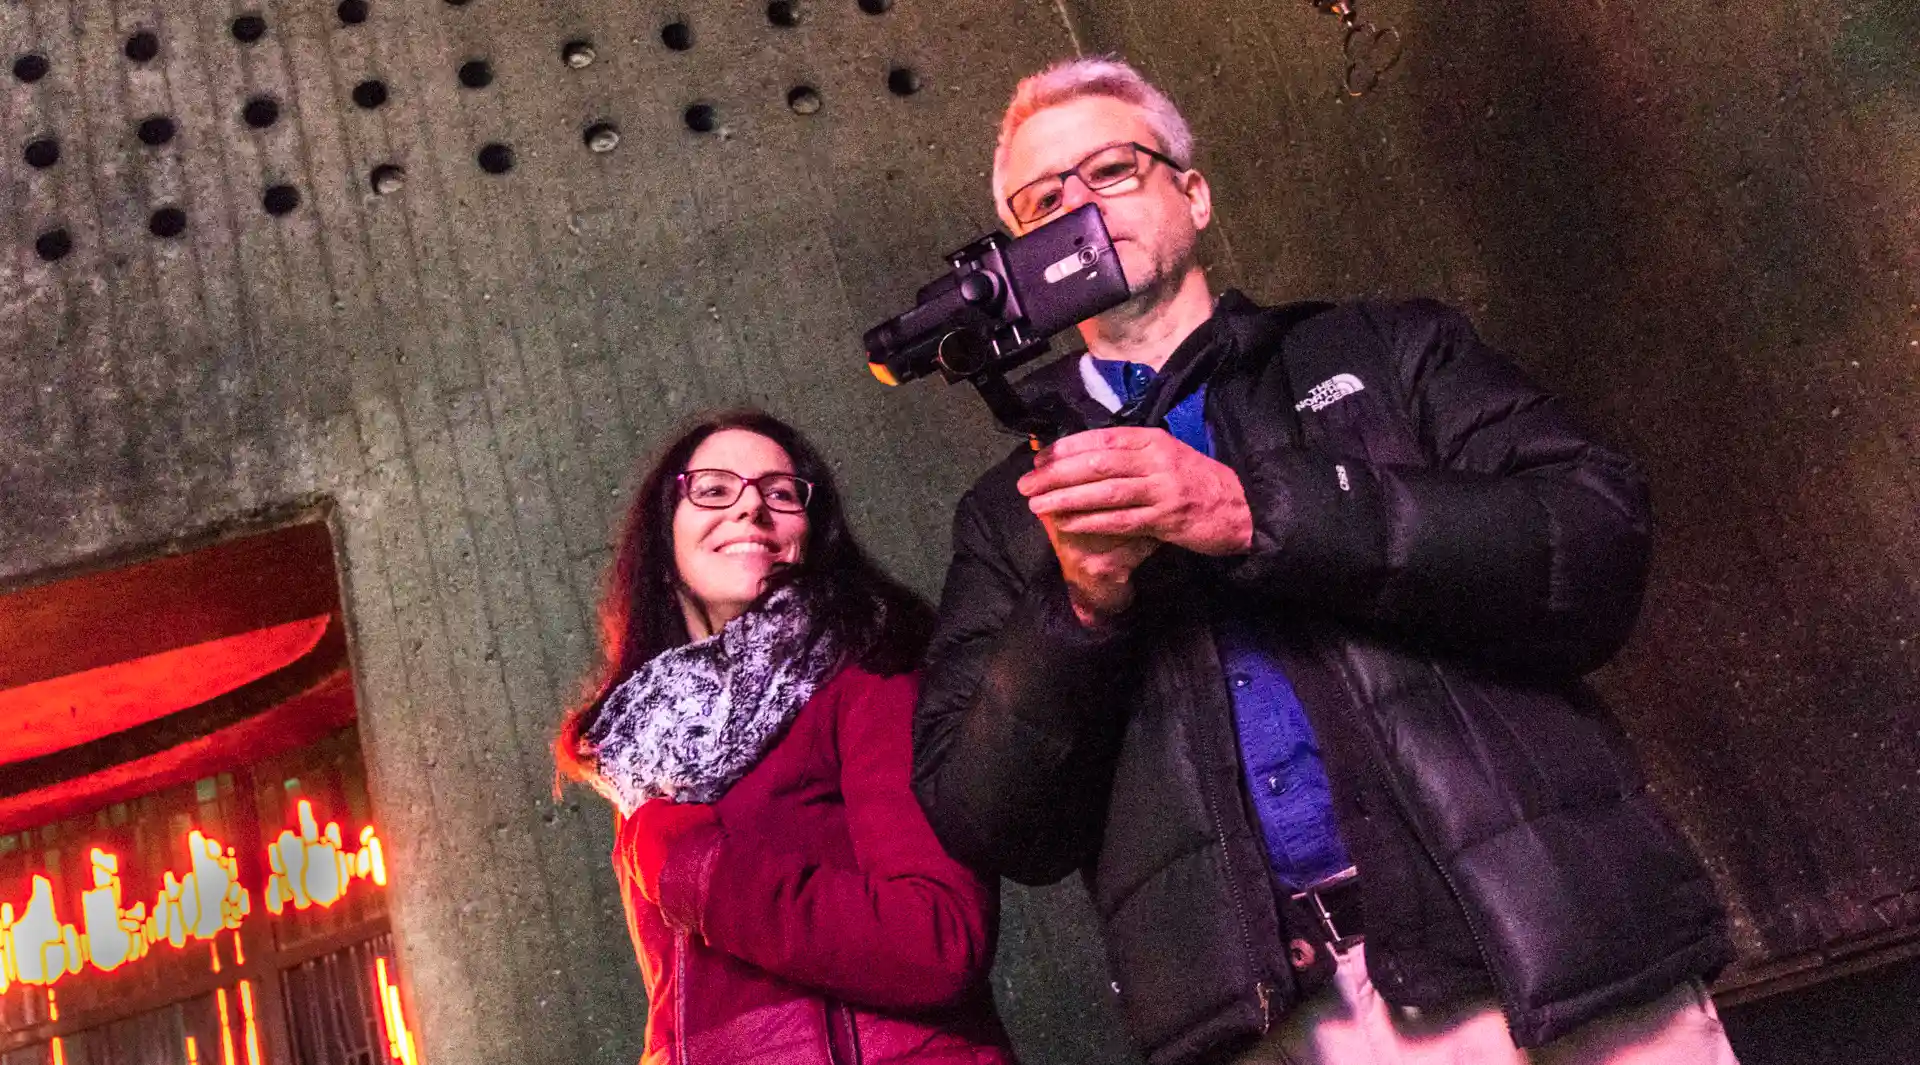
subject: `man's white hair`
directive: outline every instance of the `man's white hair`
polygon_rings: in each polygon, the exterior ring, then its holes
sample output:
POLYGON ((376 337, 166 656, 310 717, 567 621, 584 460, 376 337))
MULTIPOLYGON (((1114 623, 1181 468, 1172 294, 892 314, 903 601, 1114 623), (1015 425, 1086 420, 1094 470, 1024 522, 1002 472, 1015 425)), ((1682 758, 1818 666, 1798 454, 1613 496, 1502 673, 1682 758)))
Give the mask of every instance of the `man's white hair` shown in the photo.
POLYGON ((1039 111, 1090 96, 1110 97, 1143 109, 1148 126, 1160 143, 1152 146, 1177 162, 1182 168, 1192 167, 1193 137, 1189 125, 1170 98, 1125 61, 1112 55, 1061 60, 1019 82, 1004 114, 995 151, 992 184, 997 210, 1006 214, 1005 200, 1013 190, 1002 187, 1010 142, 1020 126, 1039 111))

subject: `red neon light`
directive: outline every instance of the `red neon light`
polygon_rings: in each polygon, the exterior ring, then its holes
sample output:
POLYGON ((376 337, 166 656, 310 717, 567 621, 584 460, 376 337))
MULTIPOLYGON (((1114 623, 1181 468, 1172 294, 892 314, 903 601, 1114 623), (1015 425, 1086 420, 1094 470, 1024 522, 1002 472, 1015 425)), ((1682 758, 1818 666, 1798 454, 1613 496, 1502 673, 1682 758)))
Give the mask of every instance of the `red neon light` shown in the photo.
POLYGON ((251 981, 241 980, 239 987, 244 1023, 244 1039, 248 1065, 260 1065, 259 1041, 254 1009, 251 981))
POLYGON ((94 847, 89 853, 94 887, 82 894, 82 917, 86 929, 85 938, 92 965, 103 971, 112 971, 121 965, 144 956, 149 945, 142 932, 144 924, 144 905, 136 905, 134 911, 122 912, 117 857, 94 847))
MULTIPOLYGON (((81 893, 81 929, 59 919, 49 878, 35 874, 27 902, 17 916, 13 903, 0 903, 0 994, 16 983, 49 987, 89 966, 106 973, 146 956, 162 940, 177 949, 191 940, 210 942, 213 971, 220 971, 217 938, 223 930, 237 930, 252 910, 251 893, 240 883, 235 852, 195 830, 188 833, 189 870, 182 876, 168 870, 150 908, 145 901, 124 909, 118 857, 97 847, 90 850, 91 888, 81 893)), ((269 913, 279 915, 290 901, 296 910, 335 905, 357 880, 384 887, 387 879, 381 842, 371 825, 361 830, 358 849, 345 850, 337 822, 319 826, 309 801, 301 800, 297 806, 298 831, 285 830, 268 849, 269 878, 264 890, 269 913)), ((237 933, 234 938, 235 964, 245 964, 237 933)), ((221 1065, 236 1065, 228 1055, 221 1065)))
MULTIPOLYGON (((64 1049, 62 1039, 56 1036, 51 1042, 51 1054, 53 1065, 65 1065, 64 1049)), ((59 1011, 55 992, 50 987, 47 993, 47 1001, 49 1013, 49 1020, 58 1022, 59 1017, 59 1011)))
POLYGON ((402 1065, 418 1065, 413 1035, 405 1023, 397 986, 388 981, 386 958, 375 957, 376 980, 381 1006, 382 1027, 387 1040, 390 1058, 402 1065))
POLYGON ((236 1065, 226 988, 220 988, 215 991, 221 1032, 221 1065, 236 1065))
POLYGON ((359 851, 345 851, 338 823, 331 822, 320 830, 308 800, 300 800, 297 813, 300 832, 283 831, 267 851, 272 874, 265 889, 267 911, 278 916, 290 900, 298 911, 315 905, 330 906, 343 896, 354 879, 367 879, 383 887, 387 879, 381 845, 370 826, 362 831, 359 851))

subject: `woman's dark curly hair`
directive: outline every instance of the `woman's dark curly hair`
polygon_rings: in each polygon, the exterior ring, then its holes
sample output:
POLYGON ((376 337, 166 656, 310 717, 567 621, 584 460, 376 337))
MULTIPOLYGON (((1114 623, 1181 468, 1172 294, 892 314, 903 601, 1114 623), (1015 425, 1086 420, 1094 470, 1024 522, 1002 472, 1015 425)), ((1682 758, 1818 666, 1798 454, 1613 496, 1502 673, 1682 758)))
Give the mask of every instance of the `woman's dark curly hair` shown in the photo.
POLYGON ((767 590, 790 583, 802 583, 816 606, 818 621, 836 633, 861 668, 884 676, 916 669, 932 631, 934 612, 924 599, 891 577, 861 549, 849 529, 842 500, 830 470, 814 447, 795 428, 762 411, 746 409, 708 415, 669 443, 643 479, 631 505, 600 604, 602 667, 592 697, 566 714, 555 741, 556 766, 567 778, 586 779, 595 774, 592 750, 584 741, 613 688, 662 651, 691 642, 679 599, 680 580, 674 566, 673 521, 680 499, 677 479, 703 441, 723 430, 746 430, 772 440, 787 453, 796 475, 815 485, 807 507, 808 529, 800 563, 776 577, 767 590))

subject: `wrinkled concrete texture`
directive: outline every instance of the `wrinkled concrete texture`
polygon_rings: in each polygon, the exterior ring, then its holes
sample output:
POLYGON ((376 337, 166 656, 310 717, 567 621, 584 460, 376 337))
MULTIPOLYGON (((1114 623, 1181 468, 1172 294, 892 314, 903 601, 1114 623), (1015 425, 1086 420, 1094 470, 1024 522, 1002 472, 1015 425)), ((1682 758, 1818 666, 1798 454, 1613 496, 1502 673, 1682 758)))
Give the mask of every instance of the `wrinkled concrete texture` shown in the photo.
MULTIPOLYGON (((1405 33, 1405 58, 1372 96, 1341 100, 1338 28, 1303 0, 1256 5, 1202 0, 905 0, 873 17, 848 0, 805 0, 799 28, 772 28, 756 3, 372 4, 368 23, 341 27, 330 3, 25 3, 0 2, 0 60, 44 52, 53 71, 33 85, 0 70, 0 583, 13 584, 317 498, 336 504, 371 772, 393 854, 398 935, 428 1062, 620 1062, 637 1056, 644 1006, 606 865, 608 811, 583 791, 551 800, 547 734, 592 659, 592 601, 633 464, 692 410, 751 401, 792 417, 835 457, 869 544, 923 590, 938 586, 951 501, 1005 445, 971 397, 932 384, 886 393, 859 365, 859 331, 904 303, 948 251, 993 224, 984 175, 998 109, 1020 74, 1073 49, 1123 52, 1164 84, 1193 119, 1220 213, 1205 250, 1218 278, 1263 298, 1427 293, 1468 307, 1484 333, 1646 463, 1661 519, 1656 573, 1638 639, 1601 677, 1640 746, 1654 787, 1707 856, 1732 908, 1745 970, 1920 928, 1920 621, 1920 416, 1920 10, 1901 0, 1842 5, 1703 0, 1664 4, 1363 0, 1363 14, 1405 33), (152 113, 176 117, 181 136, 155 150, 131 134, 152 113), (238 111, 256 93, 280 100, 279 123, 249 131, 238 111), (54 264, 35 256, 34 237, 64 224, 76 250, 54 264), (147 218, 162 203, 188 212, 180 238, 150 237, 147 218), (513 145, 516 169, 484 175, 474 155, 489 140, 513 145), (236 45, 227 22, 253 8, 269 20, 263 41, 236 45), (131 64, 120 43, 141 27, 160 34, 159 58, 131 64), (51 132, 63 157, 48 170, 24 165, 22 146, 51 132), (581 130, 603 118, 621 127, 616 151, 589 154, 581 130), (284 181, 303 197, 284 218, 261 211, 263 188, 284 181), (918 69, 926 88, 900 99, 884 87, 891 63, 918 69), (376 198, 368 173, 386 162, 405 167, 405 189, 376 198), (695 100, 718 107, 716 132, 689 133, 680 112, 695 100), (663 48, 658 28, 679 15, 695 29, 691 51, 663 48), (462 89, 454 70, 477 56, 493 63, 493 85, 462 89), (379 77, 392 98, 376 112, 354 105, 353 86, 379 77), (785 104, 797 84, 817 86, 825 107, 802 117, 785 104), (574 37, 596 43, 593 66, 569 70, 560 47, 574 37)), ((1120 1060, 1085 905, 1073 885, 1010 895, 997 990, 1031 1061, 1120 1060)))

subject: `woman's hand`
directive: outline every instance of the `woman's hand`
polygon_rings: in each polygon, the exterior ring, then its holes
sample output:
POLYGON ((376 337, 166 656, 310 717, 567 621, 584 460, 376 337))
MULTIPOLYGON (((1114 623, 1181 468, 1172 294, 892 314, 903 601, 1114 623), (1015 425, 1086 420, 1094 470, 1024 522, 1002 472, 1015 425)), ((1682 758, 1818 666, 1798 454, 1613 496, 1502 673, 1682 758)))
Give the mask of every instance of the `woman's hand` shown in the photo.
POLYGON ((658 797, 641 805, 620 826, 615 851, 615 861, 620 863, 645 899, 658 905, 661 872, 676 845, 689 838, 720 827, 719 817, 710 804, 678 803, 658 797))

